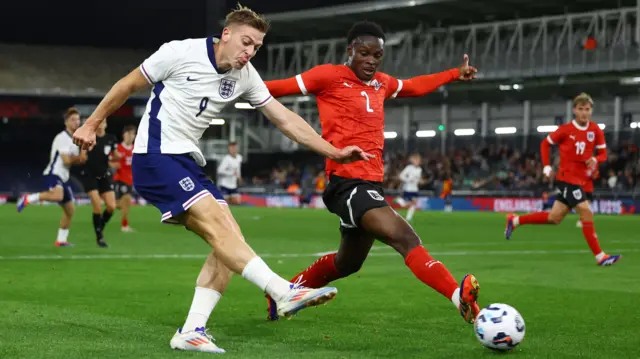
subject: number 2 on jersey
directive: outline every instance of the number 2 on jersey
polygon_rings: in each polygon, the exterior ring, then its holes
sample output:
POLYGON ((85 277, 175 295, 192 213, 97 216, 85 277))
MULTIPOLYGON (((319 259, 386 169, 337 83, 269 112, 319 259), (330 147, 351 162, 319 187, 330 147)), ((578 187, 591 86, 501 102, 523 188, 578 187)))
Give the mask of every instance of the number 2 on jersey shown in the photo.
POLYGON ((203 97, 201 101, 199 107, 200 111, 197 113, 195 117, 198 117, 207 107, 209 100, 209 98, 207 97, 203 97))
POLYGON ((363 96, 366 98, 366 108, 367 112, 371 113, 374 112, 373 109, 370 108, 370 101, 368 95, 365 91, 362 91, 361 94, 363 96))
POLYGON ((576 154, 579 155, 580 155, 584 154, 586 146, 586 143, 582 141, 578 141, 580 142, 575 142, 576 150, 576 154))

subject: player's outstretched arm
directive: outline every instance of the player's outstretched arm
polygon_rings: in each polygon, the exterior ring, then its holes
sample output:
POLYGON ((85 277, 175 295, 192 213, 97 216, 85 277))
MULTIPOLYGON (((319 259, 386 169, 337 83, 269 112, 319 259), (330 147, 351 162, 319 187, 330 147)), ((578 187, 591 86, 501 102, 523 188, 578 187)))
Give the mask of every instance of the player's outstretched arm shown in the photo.
POLYGON ((357 146, 349 146, 342 149, 338 149, 326 141, 301 117, 288 109, 275 99, 266 105, 260 108, 261 112, 273 123, 288 137, 294 141, 304 145, 323 156, 340 163, 348 163, 360 160, 366 161, 375 156, 365 152, 357 146))
POLYGON ((109 116, 124 104, 127 99, 134 93, 148 87, 149 83, 142 73, 139 67, 138 67, 116 83, 106 95, 97 107, 93 113, 87 120, 84 125, 79 128, 73 135, 74 143, 84 149, 91 149, 95 144, 95 132, 98 126, 109 116))
POLYGON ((469 65, 469 57, 465 54, 463 58, 463 62, 459 67, 444 71, 439 73, 417 76, 407 80, 399 81, 397 97, 418 97, 423 96, 436 90, 440 87, 446 84, 457 80, 464 81, 470 81, 476 78, 477 69, 474 67, 469 65))
POLYGON ((279 80, 265 81, 265 84, 273 97, 276 98, 293 95, 298 95, 302 94, 299 84, 295 77, 289 77, 291 78, 279 80))

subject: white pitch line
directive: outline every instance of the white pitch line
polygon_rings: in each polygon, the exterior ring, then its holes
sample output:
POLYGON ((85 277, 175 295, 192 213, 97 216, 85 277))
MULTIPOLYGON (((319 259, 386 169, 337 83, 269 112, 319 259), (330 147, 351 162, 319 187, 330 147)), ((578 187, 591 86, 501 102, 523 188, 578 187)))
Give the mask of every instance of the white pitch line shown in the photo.
MULTIPOLYGON (((30 255, 8 256, 0 256, 0 260, 70 260, 113 259, 203 259, 207 256, 204 254, 105 254, 101 255, 30 255)), ((515 250, 493 251, 439 251, 429 252, 434 256, 470 256, 493 255, 538 255, 561 254, 585 254, 591 252, 585 249, 583 250, 515 250)), ((261 254, 261 258, 284 258, 317 257, 336 252, 332 251, 330 252, 291 254, 261 254)), ((626 249, 613 249, 609 251, 612 253, 619 253, 640 252, 640 248, 628 248, 626 249)), ((400 256, 395 252, 373 252, 368 256, 400 256)))

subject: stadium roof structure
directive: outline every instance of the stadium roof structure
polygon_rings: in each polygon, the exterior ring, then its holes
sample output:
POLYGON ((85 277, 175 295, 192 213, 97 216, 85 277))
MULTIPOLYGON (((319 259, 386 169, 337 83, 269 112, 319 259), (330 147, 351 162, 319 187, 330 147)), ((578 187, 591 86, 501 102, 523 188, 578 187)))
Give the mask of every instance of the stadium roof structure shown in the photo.
POLYGON ((431 27, 438 27, 521 18, 527 18, 568 13, 582 12, 626 6, 635 6, 640 2, 635 0, 478 0, 376 0, 372 1, 352 3, 292 11, 272 13, 267 11, 265 15, 272 25, 269 35, 269 42, 286 42, 314 38, 334 38, 344 36, 353 22, 364 20, 374 21, 383 24, 386 31, 396 31, 412 29, 421 24, 431 27))

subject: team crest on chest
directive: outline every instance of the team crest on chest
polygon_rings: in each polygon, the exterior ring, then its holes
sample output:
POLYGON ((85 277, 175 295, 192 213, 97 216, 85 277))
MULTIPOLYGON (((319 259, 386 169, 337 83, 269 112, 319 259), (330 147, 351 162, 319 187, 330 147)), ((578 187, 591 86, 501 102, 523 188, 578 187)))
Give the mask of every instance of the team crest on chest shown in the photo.
POLYGON ((236 84, 235 80, 222 79, 220 83, 219 89, 219 93, 222 98, 226 99, 230 98, 233 94, 235 89, 236 84))
POLYGON ((591 131, 589 132, 587 132, 587 139, 589 142, 593 142, 595 139, 595 133, 591 131))
POLYGON ((371 81, 370 86, 374 87, 376 91, 380 89, 382 85, 377 79, 373 79, 375 80, 371 81))

